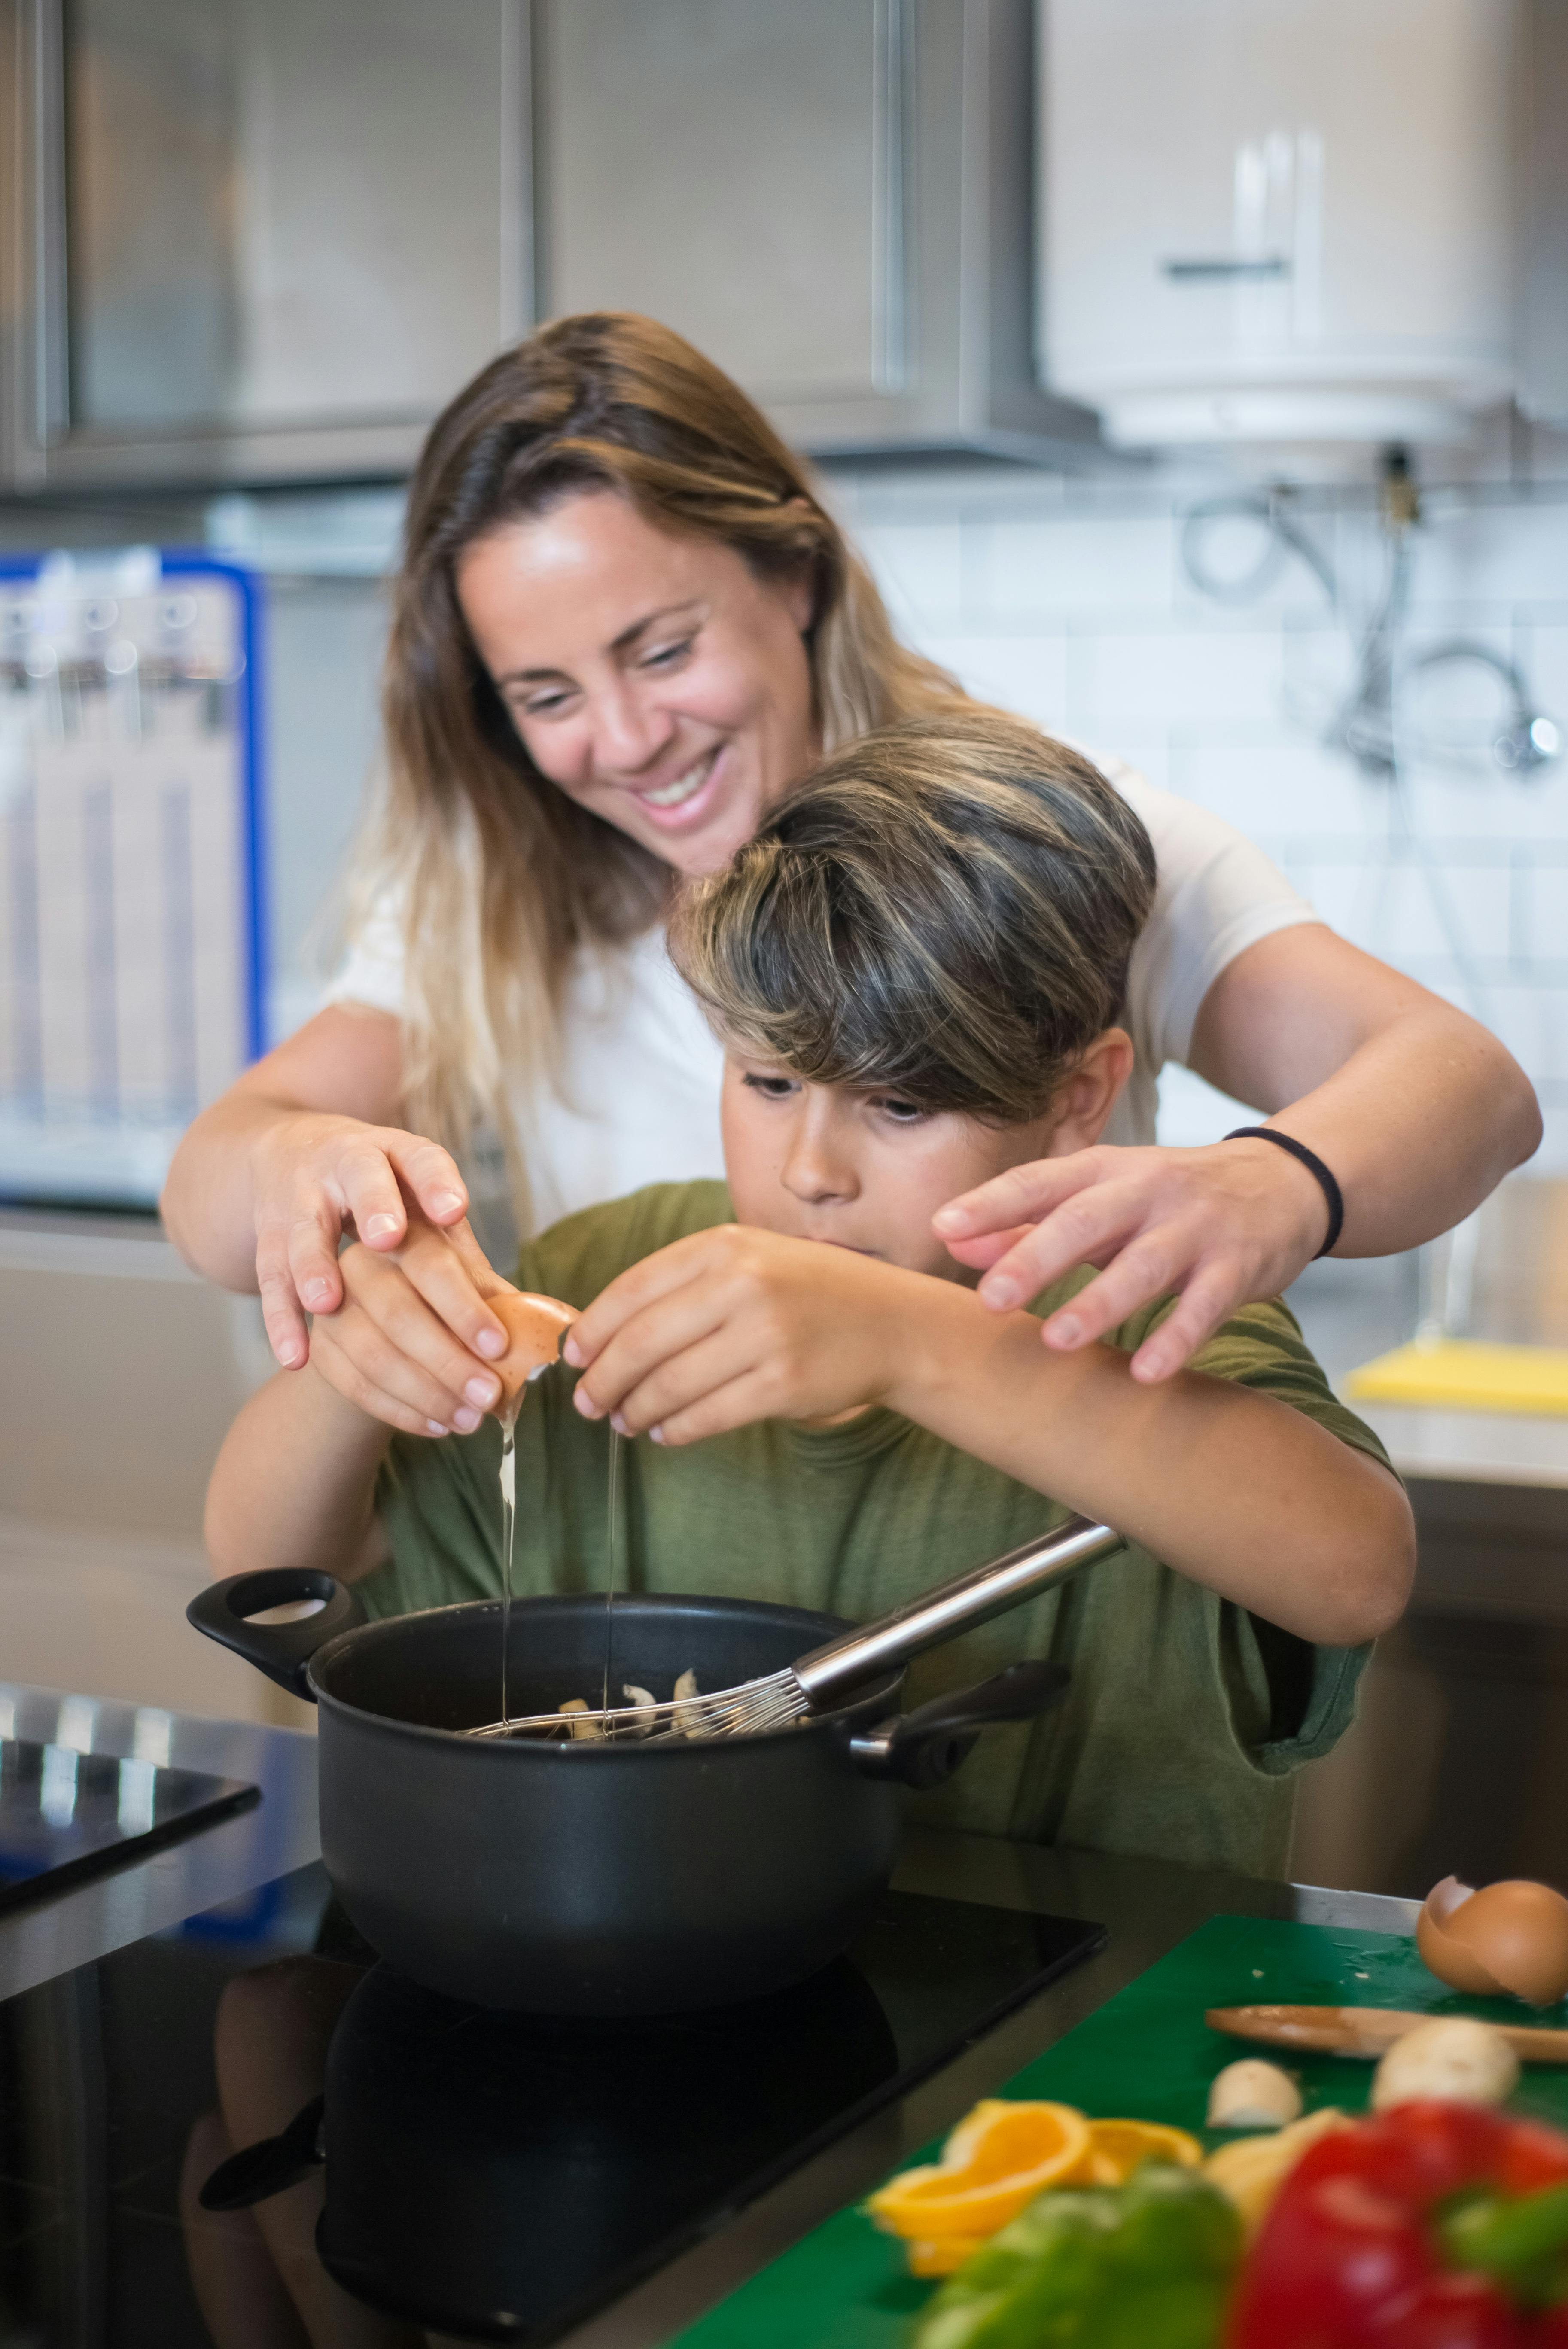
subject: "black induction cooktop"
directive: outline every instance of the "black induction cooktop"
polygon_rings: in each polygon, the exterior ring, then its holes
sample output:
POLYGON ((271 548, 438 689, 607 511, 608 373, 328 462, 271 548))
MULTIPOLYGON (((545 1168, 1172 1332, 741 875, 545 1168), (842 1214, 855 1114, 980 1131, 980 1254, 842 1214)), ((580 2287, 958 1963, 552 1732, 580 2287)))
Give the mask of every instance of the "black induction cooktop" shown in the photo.
POLYGON ((343 1924, 315 1867, 0 2005, 0 2337, 49 2349, 86 2341, 121 2349, 227 2349, 236 2304, 252 2318, 244 2338, 265 2339, 269 2298, 291 2340, 289 2295, 341 2289, 390 2316, 458 2339, 547 2344, 730 2217, 813 2154, 940 2067, 1106 1940, 1098 1926, 894 1892, 850 1953, 805 1986, 737 2008, 613 2025, 487 2013, 428 1993, 379 1962, 343 1924))

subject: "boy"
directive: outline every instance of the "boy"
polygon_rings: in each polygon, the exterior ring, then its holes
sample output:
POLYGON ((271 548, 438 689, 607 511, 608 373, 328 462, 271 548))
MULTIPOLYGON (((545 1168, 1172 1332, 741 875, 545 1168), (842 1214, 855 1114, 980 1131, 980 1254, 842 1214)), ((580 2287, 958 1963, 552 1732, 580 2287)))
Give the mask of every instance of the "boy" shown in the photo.
MULTIPOLYGON (((555 1371, 530 1390, 517 1426, 518 1592, 597 1588, 607 1578, 606 1417, 627 1436, 623 1587, 754 1596, 866 1619, 1080 1512, 1116 1524, 1130 1546, 1072 1586, 969 1634, 912 1669, 909 1702, 983 1676, 1019 1654, 1051 1655, 1072 1669, 1068 1698, 1038 1724, 992 1733, 921 1815, 971 1829, 1279 1873, 1289 1846, 1291 1769, 1330 1747, 1349 1722, 1367 1641, 1398 1618, 1413 1570, 1410 1512, 1373 1435, 1334 1399, 1283 1305, 1249 1306, 1215 1335, 1191 1371, 1154 1387, 1132 1381, 1127 1357, 1158 1315, 1146 1309, 1106 1345, 1059 1356, 1038 1344, 1037 1319, 1089 1274, 1009 1316, 988 1311, 930 1227, 943 1202, 1015 1164, 1093 1145, 1129 1071, 1133 1048, 1117 1021, 1130 950, 1153 896, 1153 852, 1135 815, 1085 761, 1021 724, 983 715, 909 722, 859 740, 796 791, 723 874, 697 885, 676 909, 670 952, 727 1046, 722 1115, 728 1183, 659 1186, 568 1219, 524 1250, 518 1281, 584 1309, 555 1371)), ((341 1318, 424 1309, 358 1245, 343 1257, 347 1304, 315 1328, 312 1368, 264 1388, 231 1431, 209 1493, 208 1540, 221 1570, 309 1562, 356 1580, 377 1615, 498 1592, 497 1430, 452 1436, 398 1398, 327 1382, 341 1318)), ((426 1227, 399 1255, 418 1278, 437 1279, 448 1238, 426 1227)))

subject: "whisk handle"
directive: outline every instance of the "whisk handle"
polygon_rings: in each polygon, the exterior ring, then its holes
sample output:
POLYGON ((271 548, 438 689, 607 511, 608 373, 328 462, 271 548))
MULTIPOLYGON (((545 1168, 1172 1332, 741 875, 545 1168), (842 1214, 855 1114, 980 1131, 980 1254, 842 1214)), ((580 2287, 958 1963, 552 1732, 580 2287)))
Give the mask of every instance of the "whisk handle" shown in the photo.
POLYGON ((986 1565, 940 1585, 883 1618, 842 1635, 795 1661, 794 1672, 814 1711, 829 1708, 846 1690, 1036 1596, 1122 1547, 1122 1537, 1108 1527, 1076 1516, 1048 1535, 986 1565))

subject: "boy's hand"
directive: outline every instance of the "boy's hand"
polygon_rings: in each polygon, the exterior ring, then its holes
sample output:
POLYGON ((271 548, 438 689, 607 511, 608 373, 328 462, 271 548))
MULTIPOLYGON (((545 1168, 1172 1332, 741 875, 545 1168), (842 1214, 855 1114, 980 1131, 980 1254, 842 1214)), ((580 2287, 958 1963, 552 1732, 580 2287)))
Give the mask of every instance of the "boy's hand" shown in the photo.
POLYGON ((465 1219, 449 1231, 438 1228, 410 1205, 405 1238, 395 1249, 378 1251, 358 1242, 337 1259, 344 1300, 336 1311, 314 1319, 309 1357, 318 1374, 360 1411, 405 1433, 424 1436, 472 1433, 500 1394, 502 1380, 456 1337, 453 1325, 472 1327, 476 1315, 500 1332, 504 1351, 506 1332, 479 1301, 508 1288, 486 1260, 465 1219))
POLYGON ((575 1392, 576 1407, 590 1419, 607 1415, 621 1433, 680 1445, 767 1418, 826 1420, 884 1399, 911 1343, 912 1317, 921 1317, 927 1290, 940 1301, 946 1286, 828 1245, 730 1225, 701 1232, 673 1243, 618 1277, 580 1318, 562 1346, 565 1360, 586 1371, 575 1392))

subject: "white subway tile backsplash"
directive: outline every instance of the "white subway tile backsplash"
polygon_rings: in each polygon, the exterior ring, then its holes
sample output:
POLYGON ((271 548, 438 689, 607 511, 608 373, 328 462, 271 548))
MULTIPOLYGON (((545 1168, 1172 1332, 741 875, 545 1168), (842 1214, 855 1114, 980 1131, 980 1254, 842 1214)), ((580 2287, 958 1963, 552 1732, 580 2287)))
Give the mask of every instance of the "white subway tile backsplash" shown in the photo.
POLYGON ((1557 720, 1568 740, 1568 618, 1561 620, 1538 619, 1532 616, 1521 621, 1514 632, 1514 649, 1539 709, 1557 720))
POLYGON ((1544 1135, 1536 1155, 1529 1164, 1528 1172, 1533 1175, 1560 1174, 1568 1170, 1568 1087, 1563 1088, 1561 1096, 1538 1085, 1544 1135))
POLYGON ((1250 835, 1306 836, 1310 833, 1380 834, 1385 796, 1366 782, 1346 755, 1262 729, 1251 742, 1216 742, 1204 732, 1179 735, 1173 754, 1171 788, 1201 804, 1250 835))
POLYGON ((1220 729, 1277 716, 1282 662, 1278 629, 1234 627, 1208 629, 1127 630, 1112 627, 1092 635, 1075 627, 1069 721, 1083 726, 1158 720, 1177 727, 1205 720, 1220 729))
POLYGON ((1419 603, 1494 603, 1504 606, 1523 601, 1568 603, 1568 504, 1559 497, 1545 497, 1538 502, 1473 505, 1450 512, 1427 524, 1415 537, 1413 594, 1419 603))
MULTIPOLYGON (((1568 759, 1521 776, 1494 771, 1462 788, 1463 826, 1473 833, 1512 842, 1527 850, 1568 842, 1568 759)), ((1450 785, 1445 790, 1428 787, 1428 797, 1456 805, 1459 796, 1450 785)), ((1564 740, 1568 742, 1568 721, 1564 721, 1564 740)))
POLYGON ((1054 730, 1065 723, 1066 689, 1064 639, 1059 634, 952 636, 921 632, 912 637, 920 650, 955 675, 969 692, 1054 730))
POLYGON ((911 636, 928 627, 954 627, 962 612, 961 523, 955 520, 901 523, 880 521, 857 532, 857 542, 898 625, 911 636))
POLYGON ((1365 946, 1367 934, 1379 925, 1386 876, 1369 865, 1359 865, 1350 862, 1325 862, 1307 854, 1293 854, 1288 846, 1277 860, 1294 888, 1311 903, 1320 917, 1354 944, 1365 946))
POLYGON ((1172 1063, 1162 1070, 1158 1083, 1157 1139, 1170 1147, 1201 1147, 1220 1140, 1240 1124, 1256 1122, 1256 1110, 1220 1092, 1187 1068, 1172 1063))
POLYGON ((1003 616, 1013 622, 1021 616, 1044 612, 1076 619, 1092 613, 1140 611, 1158 620, 1171 611, 1174 584, 1173 522, 1168 515, 1141 518, 1067 516, 1045 524, 1002 518, 971 522, 966 528, 967 589, 973 614, 1003 616))
POLYGON ((1506 868, 1468 865, 1438 854, 1429 863, 1404 862, 1392 866, 1385 905, 1373 933, 1357 938, 1356 943, 1401 968, 1416 970, 1428 961, 1443 966, 1445 978, 1456 975, 1461 957, 1486 971, 1507 962, 1511 942, 1511 875, 1506 868))
MULTIPOLYGON (((1490 1023, 1537 1085, 1554 1089, 1568 1107, 1568 986, 1499 986, 1490 990, 1490 1023)), ((1534 1172, 1552 1171, 1539 1164, 1534 1172)))
POLYGON ((1518 852, 1512 875, 1515 924, 1514 959, 1520 963, 1556 965, 1555 977, 1568 982, 1568 844, 1558 848, 1555 854, 1544 854, 1536 856, 1518 852))
POLYGON ((1279 713, 1298 739, 1321 740, 1333 726, 1359 678, 1360 655, 1349 631, 1318 616, 1309 620, 1287 613, 1281 630, 1281 683, 1279 713))
POLYGON ((1071 730, 1064 730, 1093 761, 1116 761, 1137 771, 1149 785, 1161 790, 1180 789, 1171 777, 1171 742, 1166 735, 1147 736, 1127 729, 1118 733, 1098 729, 1092 737, 1071 734, 1071 730))

